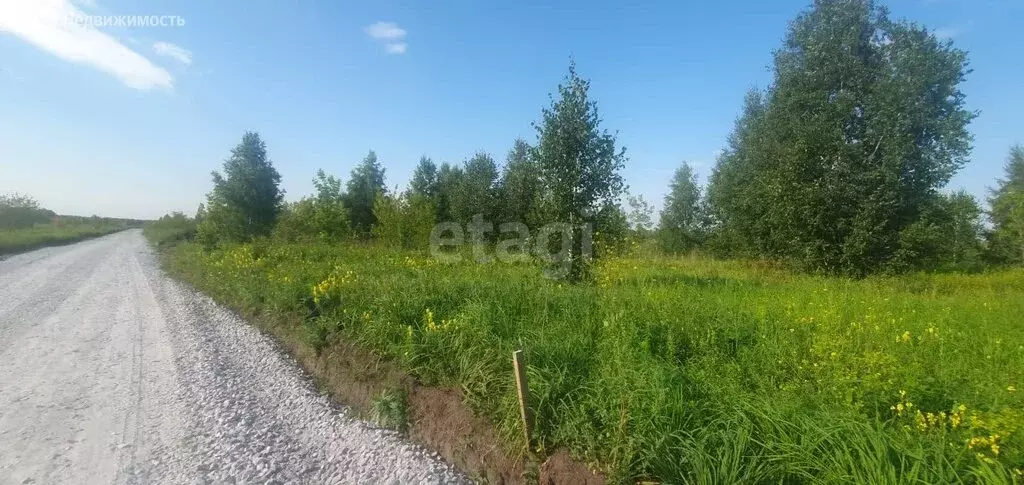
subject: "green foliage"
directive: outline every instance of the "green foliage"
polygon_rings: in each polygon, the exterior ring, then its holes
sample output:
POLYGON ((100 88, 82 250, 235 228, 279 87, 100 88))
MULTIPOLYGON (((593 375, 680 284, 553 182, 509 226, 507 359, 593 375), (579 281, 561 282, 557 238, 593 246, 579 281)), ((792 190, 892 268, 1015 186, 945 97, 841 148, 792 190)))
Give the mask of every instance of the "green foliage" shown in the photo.
POLYGON ((991 207, 990 217, 994 225, 992 237, 992 252, 995 259, 1000 262, 1018 264, 1024 264, 1024 146, 1017 145, 1012 147, 1005 168, 1005 178, 999 181, 998 187, 993 191, 989 200, 991 207))
POLYGON ((941 212, 945 217, 942 222, 944 237, 937 256, 936 266, 944 265, 950 269, 966 271, 976 271, 982 269, 984 253, 983 240, 985 232, 983 221, 983 211, 976 198, 965 191, 961 190, 950 194, 941 196, 939 200, 941 212))
POLYGON ((536 226, 536 208, 541 191, 541 182, 539 168, 533 156, 533 148, 524 140, 517 138, 509 152, 498 184, 499 214, 499 223, 518 222, 531 226, 536 226))
POLYGON ((436 198, 439 194, 439 178, 438 169, 436 165, 429 157, 423 156, 414 170, 410 185, 410 189, 412 194, 432 199, 436 198))
POLYGON ((927 252, 926 239, 919 237, 922 216, 935 202, 937 192, 964 163, 971 145, 967 125, 975 115, 965 109, 959 86, 968 71, 965 53, 912 23, 890 21, 887 11, 868 0, 820 0, 793 22, 783 47, 775 53, 773 84, 763 96, 750 96, 735 132, 712 177, 711 201, 725 240, 734 242, 736 252, 790 260, 807 269, 858 276, 907 266, 899 256, 927 252))
POLYGON ((543 184, 541 209, 544 221, 566 223, 573 227, 573 246, 570 257, 569 279, 575 281, 586 279, 589 273, 590 259, 583 246, 580 224, 594 224, 596 232, 609 232, 611 228, 601 224, 607 219, 608 207, 616 207, 625 186, 619 172, 626 162, 625 149, 617 149, 615 136, 600 128, 600 120, 596 102, 589 100, 590 83, 577 75, 574 62, 570 64, 564 83, 558 86, 558 98, 551 98, 551 105, 543 110, 541 120, 535 127, 538 138, 534 153, 543 184))
POLYGON ((703 242, 705 235, 706 218, 704 214, 701 192, 697 182, 696 174, 688 163, 684 162, 674 174, 669 186, 669 192, 665 198, 665 205, 661 215, 659 226, 659 237, 663 250, 669 253, 678 253, 690 251, 703 242))
POLYGON ((437 221, 446 222, 450 221, 465 224, 472 220, 473 216, 480 214, 487 220, 493 222, 500 214, 498 186, 498 168, 492 157, 485 152, 479 152, 458 167, 443 163, 435 172, 433 163, 424 158, 415 170, 411 184, 411 193, 429 201, 434 207, 437 221))
MULTIPOLYGON (((417 252, 395 252, 362 245, 260 243, 225 247, 209 252, 188 244, 176 247, 171 260, 197 286, 222 301, 250 311, 280 311, 306 316, 310 299, 316 304, 315 343, 325 349, 337 342, 353 342, 402 366, 424 384, 461 389, 466 402, 478 413, 492 420, 517 450, 522 440, 509 356, 514 349, 524 349, 537 424, 536 435, 541 453, 564 447, 588 463, 598 463, 614 484, 653 479, 667 483, 1008 483, 1024 469, 1024 331, 1018 321, 1024 309, 1024 270, 1013 269, 974 275, 921 273, 856 280, 796 274, 746 262, 667 257, 602 259, 594 269, 596 285, 567 285, 541 277, 540 265, 442 264, 417 252)), ((393 407, 382 398, 381 415, 393 407)))
POLYGON ((902 245, 893 257, 892 268, 900 270, 925 269, 935 269, 951 271, 977 271, 983 268, 983 238, 982 209, 973 196, 961 190, 950 194, 940 194, 927 206, 923 207, 920 218, 901 233, 902 245))
POLYGON ((30 228, 36 225, 49 223, 56 216, 54 212, 40 207, 37 201, 29 196, 16 193, 12 194, 0 194, 0 230, 6 230, 30 228))
POLYGON ((345 203, 349 210, 351 225, 356 234, 363 237, 368 236, 376 220, 373 213, 374 205, 379 195, 385 193, 385 169, 380 165, 375 152, 371 150, 361 163, 352 170, 351 177, 347 184, 347 190, 345 196, 345 203))
POLYGON ((148 222, 143 229, 143 233, 150 243, 158 247, 164 247, 187 241, 193 240, 196 234, 197 228, 197 223, 196 219, 192 219, 180 212, 175 212, 162 216, 159 220, 148 222))
POLYGON ((405 393, 400 390, 388 389, 374 397, 371 403, 371 407, 370 416, 374 423, 385 428, 391 429, 405 433, 408 427, 408 407, 405 393))
POLYGON ((401 200, 397 197, 385 194, 378 194, 373 210, 376 223, 372 229, 372 233, 376 240, 386 246, 394 248, 401 248, 404 244, 404 213, 401 200))
POLYGON ((457 215, 454 206, 458 204, 457 200, 460 196, 462 185, 462 181, 464 174, 461 167, 453 166, 447 163, 443 163, 438 170, 437 220, 442 222, 457 221, 457 215))
POLYGON ((436 211, 433 200, 424 195, 409 192, 397 196, 379 194, 374 207, 374 215, 377 221, 372 230, 372 234, 379 243, 391 248, 401 248, 425 250, 429 247, 431 232, 435 224, 435 217, 436 211))
POLYGON ((248 241, 255 237, 269 235, 282 207, 283 193, 279 188, 281 177, 267 156, 266 145, 256 132, 246 132, 241 141, 232 151, 231 155, 223 164, 223 173, 212 172, 214 186, 207 198, 206 213, 199 225, 197 237, 209 246, 222 242, 248 241))
POLYGON ((727 146, 720 155, 710 176, 706 195, 712 228, 710 247, 720 255, 748 257, 766 254, 768 249, 762 236, 768 232, 764 219, 760 217, 763 210, 759 202, 761 188, 755 183, 757 174, 763 169, 759 164, 764 161, 758 155, 757 148, 768 140, 761 138, 767 107, 764 94, 752 89, 745 97, 743 111, 727 141, 727 146))
POLYGON ((304 239, 319 239, 337 242, 348 238, 351 233, 348 211, 344 203, 341 182, 338 178, 329 175, 319 169, 313 182, 315 193, 312 197, 306 197, 295 203, 287 204, 274 230, 274 236, 289 241, 304 239))
POLYGON ((458 181, 449 197, 451 215, 454 221, 465 224, 471 221, 474 216, 480 214, 486 221, 494 221, 497 216, 497 193, 498 171, 496 163, 488 153, 479 152, 464 162, 458 181))
POLYGON ((313 182, 315 190, 314 201, 315 214, 314 219, 319 234, 323 235, 329 238, 343 238, 349 233, 349 224, 348 213, 343 202, 344 195, 341 186, 340 179, 328 175, 321 169, 317 173, 313 182))
POLYGON ((645 237, 649 236, 654 228, 653 216, 654 212, 653 206, 641 195, 635 195, 626 192, 626 206, 628 207, 627 218, 630 228, 640 237, 645 237))
POLYGON ((271 235, 276 239, 292 242, 307 239, 319 239, 319 232, 315 223, 316 212, 315 207, 315 201, 311 198, 307 197, 295 202, 285 203, 279 216, 278 221, 271 235))

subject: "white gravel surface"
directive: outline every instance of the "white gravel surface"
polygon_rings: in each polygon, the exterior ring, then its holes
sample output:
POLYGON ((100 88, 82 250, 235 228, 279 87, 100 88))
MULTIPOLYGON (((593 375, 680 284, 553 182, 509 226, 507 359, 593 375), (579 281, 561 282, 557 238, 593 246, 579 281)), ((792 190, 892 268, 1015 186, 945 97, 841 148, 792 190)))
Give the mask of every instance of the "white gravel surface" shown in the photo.
POLYGON ((163 275, 138 229, 68 246, 38 250, 0 260, 0 484, 185 483, 415 483, 464 483, 469 481, 440 459, 397 434, 362 422, 318 393, 293 360, 283 354, 271 340, 206 297, 163 275))

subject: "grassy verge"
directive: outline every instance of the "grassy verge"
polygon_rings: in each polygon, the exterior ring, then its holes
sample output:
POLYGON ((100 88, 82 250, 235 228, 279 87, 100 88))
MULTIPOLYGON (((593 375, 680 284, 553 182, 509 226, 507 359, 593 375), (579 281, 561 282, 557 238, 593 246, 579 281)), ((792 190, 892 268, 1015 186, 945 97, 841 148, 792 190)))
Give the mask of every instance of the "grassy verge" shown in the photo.
MULTIPOLYGON (((323 392, 380 425, 405 432, 414 440, 437 452, 461 470, 485 483, 507 484, 536 483, 538 470, 535 460, 529 462, 521 451, 512 450, 500 438, 491 422, 473 412, 464 402, 458 389, 422 385, 394 362, 342 338, 334 338, 328 348, 311 346, 304 321, 307 315, 301 310, 289 310, 254 305, 235 294, 221 292, 202 275, 207 269, 191 260, 180 257, 181 248, 161 238, 165 234, 159 231, 147 231, 150 241, 159 248, 163 267, 173 276, 212 296, 221 304, 233 309, 261 330, 275 338, 305 369, 323 392)), ((560 468, 561 472, 579 483, 578 477, 601 480, 579 462, 571 461, 560 468)))
POLYGON ((377 357, 421 385, 455 389, 474 414, 494 424, 498 439, 512 450, 523 446, 509 358, 512 349, 525 350, 537 425, 535 437, 540 455, 565 447, 579 460, 600 468, 611 481, 840 483, 1020 483, 1024 464, 1024 331, 1024 270, 977 275, 914 275, 858 281, 797 275, 739 262, 657 258, 605 260, 594 286, 570 286, 547 280, 531 265, 438 264, 422 255, 392 252, 370 247, 258 243, 206 251, 188 242, 169 249, 165 256, 172 270, 213 297, 247 313, 278 316, 296 347, 315 361, 352 345, 377 357))
POLYGON ((84 224, 57 225, 53 224, 37 225, 30 228, 7 230, 0 230, 0 255, 10 254, 28 251, 49 246, 68 244, 117 232, 129 228, 124 224, 84 224))

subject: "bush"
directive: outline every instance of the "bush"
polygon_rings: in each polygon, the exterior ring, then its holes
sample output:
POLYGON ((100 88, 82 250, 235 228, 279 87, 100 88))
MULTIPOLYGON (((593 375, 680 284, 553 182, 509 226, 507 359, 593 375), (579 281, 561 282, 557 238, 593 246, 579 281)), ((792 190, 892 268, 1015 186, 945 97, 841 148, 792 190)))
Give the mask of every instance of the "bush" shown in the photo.
POLYGON ((431 200, 425 196, 404 194, 397 197, 384 194, 379 194, 373 209, 374 217, 377 221, 373 228, 372 233, 378 242, 390 248, 424 250, 429 248, 431 233, 435 224, 435 208, 431 200))
POLYGON ((196 237, 197 225, 196 220, 190 218, 179 212, 176 212, 163 216, 159 219, 148 223, 144 226, 143 231, 146 238, 153 244, 158 247, 166 246, 192 240, 196 237))

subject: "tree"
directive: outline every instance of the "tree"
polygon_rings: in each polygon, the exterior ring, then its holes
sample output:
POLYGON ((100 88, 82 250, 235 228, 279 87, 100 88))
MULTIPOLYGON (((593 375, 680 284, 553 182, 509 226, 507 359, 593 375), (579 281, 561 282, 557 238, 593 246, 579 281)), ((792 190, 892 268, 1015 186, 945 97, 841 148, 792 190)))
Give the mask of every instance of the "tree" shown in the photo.
POLYGON ((202 221, 206 216, 207 211, 204 203, 200 203, 196 211, 194 219, 197 223, 202 221))
POLYGON ((774 54, 774 84, 765 92, 763 106, 750 102, 729 150, 720 159, 712 184, 727 182, 725 190, 714 189, 710 201, 725 204, 713 210, 727 234, 740 240, 738 245, 761 256, 791 260, 808 269, 859 276, 882 270, 901 269, 897 255, 922 252, 910 246, 921 239, 903 236, 935 202, 940 189, 967 160, 971 138, 966 127, 975 114, 967 110, 959 86, 968 72, 966 54, 913 23, 890 21, 887 11, 870 0, 818 0, 792 23, 783 47, 774 54))
POLYGON ((361 163, 352 170, 350 179, 347 184, 347 191, 345 195, 345 203, 349 210, 352 228, 358 234, 364 237, 369 235, 372 227, 376 221, 373 211, 374 205, 379 195, 385 192, 385 170, 378 161, 376 153, 371 150, 361 163))
POLYGON ((517 138, 507 156, 506 162, 498 186, 499 222, 519 222, 529 226, 534 222, 535 210, 541 187, 539 168, 533 158, 532 147, 522 139, 517 138))
POLYGON ((274 230, 274 237, 289 241, 318 239, 325 242, 344 240, 352 233, 347 208, 344 203, 344 195, 340 178, 326 174, 321 168, 316 174, 312 182, 315 190, 314 194, 298 201, 286 205, 274 230))
POLYGON ((284 192, 278 188, 281 177, 267 156, 266 145, 256 132, 246 132, 241 141, 232 151, 231 155, 223 164, 223 173, 212 172, 214 187, 208 195, 206 215, 199 227, 200 236, 208 245, 221 241, 248 241, 254 237, 268 235, 272 229, 282 206, 284 192))
POLYGON ((50 222, 55 216, 54 212, 40 207, 39 203, 29 195, 15 194, 0 194, 0 229, 15 229, 32 227, 36 224, 44 224, 50 222))
POLYGON ((331 240, 339 240, 349 236, 351 229, 348 210, 344 203, 345 194, 342 189, 342 184, 340 179, 332 175, 328 175, 321 169, 316 172, 316 177, 313 181, 315 192, 313 199, 313 225, 315 232, 319 237, 331 240))
POLYGON ((641 194, 632 194, 626 193, 626 204, 629 209, 627 215, 628 224, 638 237, 645 237, 649 236, 654 226, 653 218, 654 208, 641 194))
POLYGON ((493 222, 496 212, 498 170, 495 162, 491 156, 484 152, 479 152, 464 162, 459 181, 450 200, 451 214, 456 221, 467 224, 476 214, 482 214, 484 219, 493 222))
POLYGON ((759 170, 764 170, 757 164, 763 160, 755 155, 770 141, 762 137, 767 108, 766 95, 759 90, 750 90, 746 95, 741 116, 736 120, 734 129, 727 141, 727 146, 719 156, 711 173, 705 196, 707 215, 710 224, 709 245, 713 251, 726 256, 752 256, 766 253, 769 233, 764 225, 763 212, 766 208, 759 203, 761 187, 756 176, 759 170))
POLYGON ((990 218, 993 224, 992 241, 991 249, 996 260, 1000 262, 1020 264, 1024 262, 1024 146, 1016 145, 1011 148, 1005 167, 1005 178, 998 181, 998 187, 991 191, 989 202, 991 207, 990 218))
POLYGON ((547 220, 570 224, 572 234, 572 246, 568 260, 568 278, 574 282, 588 277, 591 254, 586 254, 583 224, 592 224, 599 233, 606 213, 610 214, 608 207, 618 208, 618 201, 624 189, 623 179, 619 173, 626 161, 625 148, 617 149, 615 136, 600 128, 601 121, 596 102, 589 100, 590 83, 577 75, 575 63, 571 62, 564 83, 558 86, 558 99, 552 97, 550 106, 542 110, 541 122, 534 124, 537 134, 535 156, 544 185, 544 210, 547 220))
POLYGON ((982 245, 983 227, 981 219, 982 212, 981 208, 973 196, 962 190, 947 194, 940 194, 927 205, 923 207, 919 218, 905 228, 900 234, 900 245, 890 263, 893 268, 901 270, 937 270, 976 271, 982 268, 982 245))
POLYGON ((447 163, 442 163, 438 171, 437 208, 437 221, 449 222, 458 220, 453 205, 458 204, 454 201, 459 197, 459 192, 462 186, 463 171, 461 167, 453 166, 447 163))
POLYGON ((304 197, 297 202, 285 203, 272 233, 273 238, 289 242, 304 241, 316 238, 318 233, 315 224, 315 212, 314 199, 310 197, 304 197))
POLYGON ((7 209, 20 208, 32 210, 40 210, 39 202, 30 196, 16 193, 12 193, 10 194, 0 194, 0 209, 7 209))
POLYGON ((982 220, 983 210, 975 197, 962 189, 950 194, 943 194, 938 199, 938 212, 940 216, 940 240, 939 249, 936 259, 938 267, 964 271, 977 271, 983 267, 983 246, 984 226, 982 220))
POLYGON ((692 250, 703 240, 704 226, 704 217, 702 207, 701 191, 697 183, 697 176, 688 163, 683 162, 681 166, 676 170, 669 186, 669 192, 664 199, 664 208, 661 214, 659 225, 659 237, 662 247, 666 252, 675 253, 692 250))
POLYGON ((378 243, 394 249, 400 249, 403 245, 404 221, 402 203, 399 197, 393 196, 383 193, 379 193, 374 203, 374 214, 376 222, 372 229, 372 234, 378 243))
POLYGON ((421 194, 415 194, 411 191, 395 196, 380 193, 375 203, 374 210, 377 222, 372 231, 374 236, 380 243, 392 248, 399 248, 423 250, 428 249, 430 242, 430 235, 435 223, 435 208, 432 200, 421 194))
POLYGON ((438 170, 436 165, 430 158, 423 156, 420 160, 414 171, 410 184, 412 194, 426 197, 430 199, 436 198, 438 194, 438 170))
POLYGON ((430 237, 436 222, 436 210, 435 201, 422 195, 412 194, 405 194, 404 214, 404 225, 403 242, 406 248, 416 250, 427 250, 430 246, 430 237))

